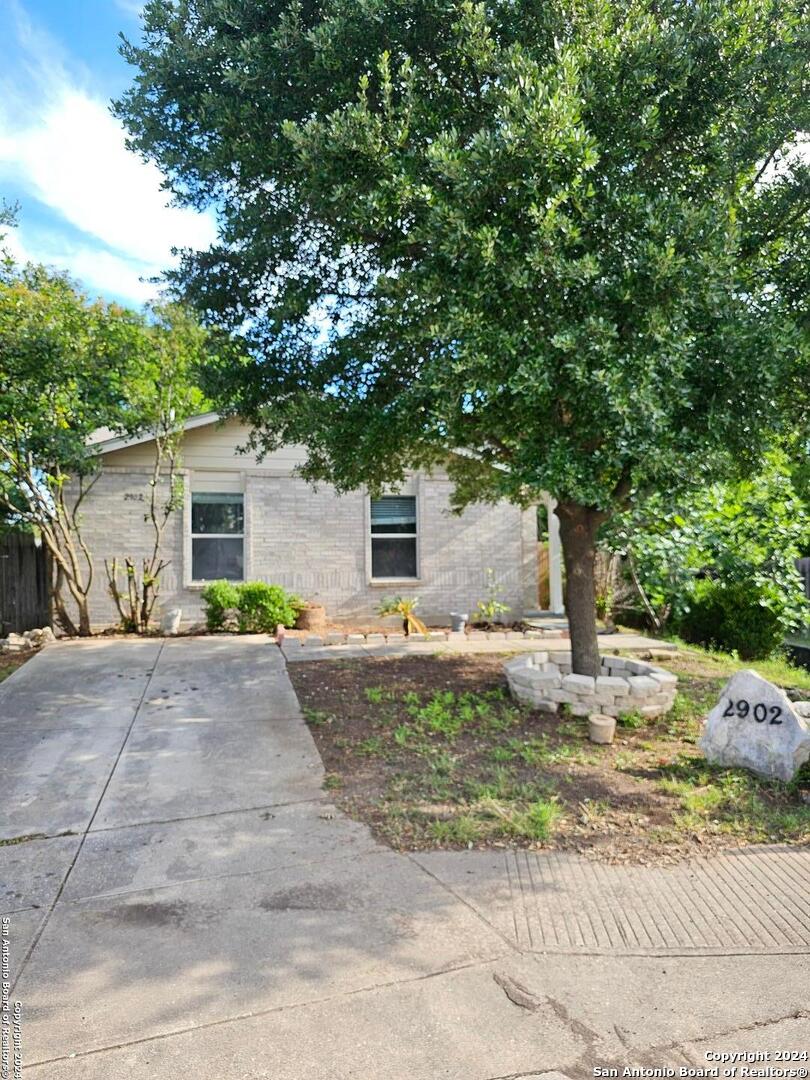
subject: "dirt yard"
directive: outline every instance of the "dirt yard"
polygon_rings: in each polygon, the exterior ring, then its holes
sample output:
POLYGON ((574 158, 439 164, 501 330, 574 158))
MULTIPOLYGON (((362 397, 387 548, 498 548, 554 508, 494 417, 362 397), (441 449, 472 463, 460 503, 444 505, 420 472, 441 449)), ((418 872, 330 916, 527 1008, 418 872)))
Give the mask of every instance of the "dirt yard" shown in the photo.
MULTIPOLYGON (((523 846, 573 849, 605 861, 662 862, 751 842, 810 842, 810 768, 790 785, 761 781, 745 771, 709 767, 695 746, 701 723, 735 664, 704 654, 682 653, 665 664, 681 678, 674 711, 650 723, 639 717, 618 728, 614 745, 604 748, 588 742, 586 721, 565 715, 552 716, 527 709, 508 698, 499 656, 426 656, 298 663, 288 668, 327 770, 326 786, 337 803, 352 816, 368 823, 378 838, 398 849, 523 846)), ((783 683, 791 684, 793 669, 779 665, 783 683)), ((805 683, 808 673, 795 672, 796 683, 805 683)))

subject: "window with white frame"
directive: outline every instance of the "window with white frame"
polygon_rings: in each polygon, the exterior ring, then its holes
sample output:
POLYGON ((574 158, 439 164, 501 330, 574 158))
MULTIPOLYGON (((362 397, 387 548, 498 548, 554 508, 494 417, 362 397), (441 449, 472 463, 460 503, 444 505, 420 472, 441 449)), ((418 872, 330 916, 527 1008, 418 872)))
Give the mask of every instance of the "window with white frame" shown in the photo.
POLYGON ((416 498, 411 496, 388 496, 371 500, 371 567, 373 579, 417 578, 417 531, 416 498))
POLYGON ((241 581, 244 575, 244 498, 243 494, 223 493, 191 492, 191 523, 192 579, 196 581, 226 580, 241 581))

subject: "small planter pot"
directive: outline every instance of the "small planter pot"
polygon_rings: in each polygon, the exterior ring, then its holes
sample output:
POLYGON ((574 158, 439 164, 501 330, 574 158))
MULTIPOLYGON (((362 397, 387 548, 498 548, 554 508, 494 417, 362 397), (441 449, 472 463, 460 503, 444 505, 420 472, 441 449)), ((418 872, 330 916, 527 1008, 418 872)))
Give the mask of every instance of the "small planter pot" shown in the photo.
POLYGON ((297 629, 310 631, 314 633, 323 632, 326 628, 326 614, 325 607, 321 605, 309 604, 302 608, 298 616, 295 624, 297 629))
POLYGON ((452 632, 456 633, 460 632, 464 632, 469 618, 469 614, 462 614, 451 612, 450 615, 452 632))
POLYGON ((598 744, 611 744, 614 738, 616 726, 616 718, 602 714, 594 714, 589 717, 589 738, 591 742, 598 744))

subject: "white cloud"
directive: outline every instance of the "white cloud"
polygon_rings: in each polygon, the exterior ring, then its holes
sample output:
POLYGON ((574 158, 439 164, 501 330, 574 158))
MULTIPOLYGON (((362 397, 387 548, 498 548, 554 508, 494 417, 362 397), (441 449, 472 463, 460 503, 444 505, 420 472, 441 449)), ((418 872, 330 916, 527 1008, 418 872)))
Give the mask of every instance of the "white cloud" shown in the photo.
POLYGON ((58 236, 45 234, 42 230, 26 228, 24 224, 19 228, 8 229, 0 245, 19 264, 30 262, 42 264, 67 272, 81 284, 91 297, 102 294, 140 305, 157 298, 161 287, 148 280, 160 274, 162 267, 158 265, 150 266, 107 251, 80 243, 67 242, 58 236))
POLYGON ((52 249, 53 262, 100 289, 138 300, 155 295, 155 286, 143 286, 138 276, 150 276, 175 264, 171 247, 206 248, 217 234, 212 216, 169 205, 169 194, 162 189, 163 175, 154 167, 126 149, 124 129, 109 111, 106 101, 84 88, 67 70, 58 47, 30 23, 17 5, 16 14, 17 41, 23 57, 22 75, 13 73, 0 82, 0 179, 10 180, 84 235, 79 243, 72 236, 70 244, 58 236, 35 243, 27 236, 25 200, 23 196, 20 235, 30 250, 52 249))
POLYGON ((126 149, 123 130, 103 104, 74 89, 64 87, 58 99, 37 120, 17 130, 7 115, 0 115, 0 168, 27 186, 40 201, 62 214, 72 225, 132 257, 152 262, 168 262, 172 246, 208 247, 215 235, 212 219, 195 212, 167 205, 168 194, 161 190, 162 175, 154 165, 144 162, 126 149))

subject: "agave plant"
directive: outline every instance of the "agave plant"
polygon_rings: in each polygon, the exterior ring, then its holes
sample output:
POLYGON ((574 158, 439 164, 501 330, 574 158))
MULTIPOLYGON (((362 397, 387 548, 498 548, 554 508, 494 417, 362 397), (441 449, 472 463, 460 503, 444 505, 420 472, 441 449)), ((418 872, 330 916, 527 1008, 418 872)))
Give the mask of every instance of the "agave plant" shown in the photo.
POLYGON ((378 612, 380 616, 399 615, 403 618, 403 630, 407 637, 412 630, 417 633, 426 634, 427 629, 424 623, 414 614, 419 602, 418 598, 407 598, 398 596, 384 598, 378 612))

